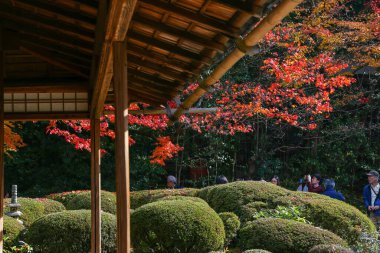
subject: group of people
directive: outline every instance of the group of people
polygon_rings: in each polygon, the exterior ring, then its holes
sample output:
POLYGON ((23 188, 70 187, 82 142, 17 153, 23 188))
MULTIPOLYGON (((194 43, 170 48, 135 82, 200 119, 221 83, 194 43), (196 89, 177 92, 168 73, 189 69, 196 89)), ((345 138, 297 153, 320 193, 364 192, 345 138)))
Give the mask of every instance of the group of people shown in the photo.
MULTIPOLYGON (((315 174, 313 175, 305 175, 303 179, 302 177, 299 181, 299 185, 298 186, 297 191, 307 192, 311 192, 325 195, 338 200, 345 201, 345 199, 342 193, 335 190, 335 181, 332 179, 328 179, 322 180, 320 174, 315 174)), ((280 181, 279 177, 275 175, 270 181, 271 183, 276 185, 280 185, 280 181)))

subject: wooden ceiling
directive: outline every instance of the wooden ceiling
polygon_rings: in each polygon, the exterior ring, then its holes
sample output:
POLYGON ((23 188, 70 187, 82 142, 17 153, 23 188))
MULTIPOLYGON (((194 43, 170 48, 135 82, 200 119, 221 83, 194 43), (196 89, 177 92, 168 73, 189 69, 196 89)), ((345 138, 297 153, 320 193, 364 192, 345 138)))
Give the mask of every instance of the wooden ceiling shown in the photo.
MULTIPOLYGON (((173 98, 186 82, 197 80, 200 74, 218 60, 234 42, 238 38, 258 21, 275 1, 271 0, 138 0, 127 33, 129 93, 132 101, 146 102, 154 105, 165 104, 167 100, 173 98)), ((95 86, 102 54, 106 53, 104 48, 107 16, 110 12, 111 1, 97 0, 0 0, 0 24, 3 28, 2 34, 4 57, 4 78, 5 92, 77 92, 87 90, 91 96, 95 86)), ((111 82, 108 91, 107 101, 112 103, 113 90, 111 82)))

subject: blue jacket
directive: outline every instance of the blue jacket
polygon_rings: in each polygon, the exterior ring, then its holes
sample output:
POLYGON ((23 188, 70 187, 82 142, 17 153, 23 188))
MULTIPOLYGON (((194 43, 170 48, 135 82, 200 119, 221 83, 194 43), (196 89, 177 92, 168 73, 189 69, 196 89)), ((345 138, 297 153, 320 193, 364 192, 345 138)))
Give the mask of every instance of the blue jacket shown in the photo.
MULTIPOLYGON (((364 186, 363 190, 363 194, 364 204, 367 211, 368 214, 368 206, 372 205, 371 204, 371 191, 370 184, 364 186)), ((376 206, 380 206, 380 196, 375 200, 374 205, 376 206)), ((373 212, 376 215, 380 215, 380 210, 377 210, 373 212)))
POLYGON ((327 187, 325 191, 322 194, 330 197, 336 199, 343 201, 345 201, 345 199, 342 193, 338 192, 332 187, 327 187))

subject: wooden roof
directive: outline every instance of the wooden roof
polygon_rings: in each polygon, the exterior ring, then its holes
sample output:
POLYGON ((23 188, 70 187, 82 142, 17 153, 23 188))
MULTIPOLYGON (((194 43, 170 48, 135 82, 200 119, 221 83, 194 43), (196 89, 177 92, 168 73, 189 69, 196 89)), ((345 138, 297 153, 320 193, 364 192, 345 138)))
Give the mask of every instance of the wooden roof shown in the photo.
MULTIPOLYGON (((106 45, 109 26, 122 31, 124 27, 110 21, 118 10, 113 1, 97 0, 0 0, 0 24, 3 28, 2 37, 4 56, 4 90, 8 95, 4 100, 9 103, 6 113, 41 112, 27 109, 28 95, 33 93, 34 103, 50 103, 50 110, 45 107, 44 112, 61 112, 53 107, 53 103, 61 103, 62 112, 85 113, 90 112, 90 107, 82 107, 84 103, 93 104, 98 102, 91 101, 95 92, 108 94, 104 97, 109 102, 113 101, 112 81, 106 91, 99 89, 99 71, 108 72, 110 67, 106 56, 111 53, 106 45), (26 105, 15 110, 13 105, 15 101, 26 105), (65 107, 65 97, 69 97, 71 105, 65 107), (25 95, 15 98, 17 92, 25 95)), ((128 67, 129 91, 131 100, 145 102, 156 105, 165 104, 168 99, 173 98, 186 82, 196 80, 202 72, 218 60, 234 41, 263 16, 275 0, 138 0, 133 12, 133 17, 126 32, 128 67)))

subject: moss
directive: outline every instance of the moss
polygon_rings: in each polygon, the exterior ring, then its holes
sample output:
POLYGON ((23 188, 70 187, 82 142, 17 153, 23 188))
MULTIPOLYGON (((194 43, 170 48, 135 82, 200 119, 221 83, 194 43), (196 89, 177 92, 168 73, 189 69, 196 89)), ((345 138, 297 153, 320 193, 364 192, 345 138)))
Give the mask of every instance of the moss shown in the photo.
POLYGON ((222 220, 224 225, 225 233, 226 233, 225 246, 227 246, 234 240, 237 235, 237 233, 240 228, 240 221, 237 215, 231 212, 223 212, 225 213, 220 213, 219 216, 222 220))
POLYGON ((252 250, 247 250, 242 253, 272 253, 270 251, 259 249, 250 249, 252 250))
POLYGON ((195 196, 196 194, 199 190, 197 189, 189 188, 186 188, 182 189, 177 189, 171 190, 173 189, 157 190, 148 190, 131 192, 130 196, 131 200, 131 209, 135 209, 141 206, 155 201, 159 199, 171 196, 195 196))
POLYGON ((9 240, 13 241, 17 240, 20 234, 25 228, 20 222, 15 219, 8 216, 4 216, 4 225, 3 223, 4 229, 4 235, 9 238, 9 240))
POLYGON ((280 196, 285 196, 289 194, 289 191, 283 188, 274 185, 269 183, 256 181, 240 181, 236 182, 227 184, 208 187, 202 189, 198 192, 197 196, 205 200, 212 208, 218 212, 233 212, 240 217, 243 213, 243 206, 253 202, 261 201, 262 202, 266 202, 272 199, 276 198, 280 196))
POLYGON ((354 207, 341 201, 330 198, 329 197, 312 193, 293 192, 291 195, 284 197, 279 197, 273 200, 273 205, 295 205, 303 208, 300 209, 304 217, 315 225, 331 231, 340 236, 353 246, 357 244, 360 238, 363 233, 375 235, 376 230, 373 224, 367 216, 354 207))
MULTIPOLYGON (((36 220, 44 215, 44 210, 45 208, 43 203, 37 199, 27 198, 18 198, 18 203, 21 205, 20 210, 22 214, 20 218, 23 222, 24 226, 28 227, 36 220)), ((9 207, 10 199, 5 199, 4 204, 4 213, 6 213, 10 211, 9 207)))
POLYGON ((329 231, 318 228, 311 225, 289 220, 270 218, 265 219, 260 219, 246 224, 240 231, 238 240, 240 248, 244 250, 255 248, 261 248, 276 253, 304 253, 309 251, 313 247, 320 244, 337 244, 346 246, 347 244, 343 239, 329 231))
MULTIPOLYGON (((47 215, 37 220, 31 225, 26 234, 26 241, 32 245, 34 250, 33 252, 54 253, 58 252, 62 253, 85 252, 90 252, 91 246, 91 212, 88 210, 76 210, 72 211, 66 211, 47 215)), ((107 253, 114 253, 116 250, 116 218, 114 215, 107 213, 102 213, 102 219, 101 224, 102 228, 102 252, 107 253)))
MULTIPOLYGON (((79 194, 68 202, 67 207, 68 210, 75 210, 86 209, 90 210, 91 208, 91 192, 84 192, 79 194)), ((116 214, 116 195, 110 192, 102 191, 101 194, 101 207, 102 211, 107 212, 112 214, 116 214)))
POLYGON ((354 253, 354 251, 348 248, 343 247, 340 245, 333 245, 321 244, 323 245, 318 245, 313 247, 309 252, 310 253, 354 253))
POLYGON ((208 253, 206 252, 221 250, 223 246, 225 235, 223 223, 215 211, 210 208, 207 204, 196 201, 180 199, 168 200, 158 201, 144 205, 136 209, 131 216, 131 233, 134 252, 139 253, 153 252, 157 253, 172 252, 187 252, 208 253))

